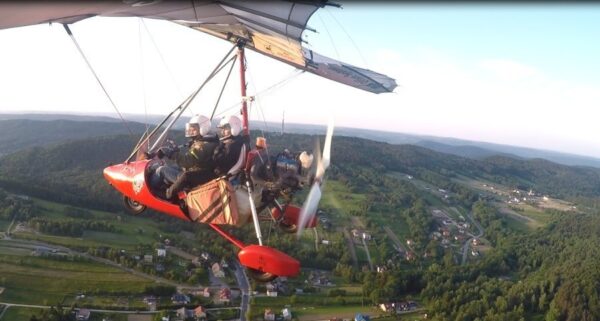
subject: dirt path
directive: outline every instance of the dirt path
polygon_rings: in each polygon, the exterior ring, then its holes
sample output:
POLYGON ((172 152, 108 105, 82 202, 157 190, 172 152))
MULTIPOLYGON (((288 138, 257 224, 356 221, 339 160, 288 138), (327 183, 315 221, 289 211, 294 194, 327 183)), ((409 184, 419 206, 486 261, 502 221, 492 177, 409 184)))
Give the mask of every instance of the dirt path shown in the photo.
POLYGON ((370 253, 368 247, 364 238, 362 239, 362 243, 364 247, 367 257, 369 265, 371 271, 374 271, 374 267, 371 258, 370 253))
POLYGON ((353 240, 347 228, 344 228, 343 230, 345 238, 347 242, 349 250, 353 260, 354 266, 357 270, 359 266, 358 264, 358 261, 354 244, 353 240))
POLYGON ((406 253, 406 250, 402 243, 398 238, 394 232, 387 226, 384 226, 383 228, 392 241, 395 243, 397 251, 398 250, 402 254, 406 253))

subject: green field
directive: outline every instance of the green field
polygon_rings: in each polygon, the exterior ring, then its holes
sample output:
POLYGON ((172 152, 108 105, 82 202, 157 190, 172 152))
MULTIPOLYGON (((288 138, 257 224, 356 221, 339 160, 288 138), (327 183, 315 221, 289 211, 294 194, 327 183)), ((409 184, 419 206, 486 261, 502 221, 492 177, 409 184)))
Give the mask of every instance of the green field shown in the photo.
POLYGON ((160 230, 159 224, 150 218, 146 218, 142 215, 138 217, 99 211, 84 209, 89 215, 75 218, 66 216, 65 214, 67 206, 37 199, 33 200, 40 209, 39 216, 59 220, 67 219, 76 220, 89 220, 91 217, 96 220, 103 220, 108 221, 115 225, 117 232, 109 232, 87 231, 79 238, 24 232, 16 233, 19 237, 27 239, 37 240, 50 243, 62 245, 68 247, 94 247, 109 246, 129 250, 134 249, 137 245, 144 244, 152 244, 157 241, 157 236, 161 233, 164 237, 170 234, 160 230))
POLYGON ((141 293, 146 285, 152 284, 152 282, 122 271, 118 269, 93 262, 83 262, 63 261, 55 259, 30 256, 26 254, 21 250, 7 249, 7 247, 0 247, 0 280, 5 288, 4 292, 0 295, 0 301, 29 304, 55 304, 63 300, 63 298, 72 296, 80 292, 112 293, 117 292, 141 293))
POLYGON ((6 230, 10 224, 10 221, 6 220, 0 219, 0 232, 6 232, 6 230))
POLYGON ((362 206, 366 200, 367 196, 363 194, 352 193, 349 189, 340 182, 332 180, 328 180, 323 190, 323 195, 320 204, 321 207, 325 208, 329 207, 338 210, 344 217, 353 211, 359 212, 362 210, 362 206))
POLYGON ((29 321, 32 315, 39 315, 43 309, 34 308, 16 307, 10 307, 8 309, 0 320, 1 321, 29 321))

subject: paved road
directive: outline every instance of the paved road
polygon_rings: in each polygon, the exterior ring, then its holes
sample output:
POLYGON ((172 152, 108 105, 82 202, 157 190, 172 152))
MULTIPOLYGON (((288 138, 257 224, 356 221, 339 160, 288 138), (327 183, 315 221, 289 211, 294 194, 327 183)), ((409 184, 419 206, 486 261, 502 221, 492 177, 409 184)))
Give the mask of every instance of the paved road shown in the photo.
POLYGON ((248 309, 249 303, 249 299, 250 289, 248 280, 244 269, 238 261, 234 260, 235 271, 234 272, 236 278, 240 289, 241 294, 240 317, 240 321, 246 321, 246 313, 248 309))
POLYGON ((466 215, 469 220, 475 225, 479 232, 477 235, 473 236, 466 241, 463 246, 462 260, 461 264, 463 265, 467 262, 466 261, 468 254, 469 246, 473 239, 482 237, 484 233, 484 229, 483 228, 478 222, 474 220, 471 213, 470 213, 466 215))
POLYGON ((348 228, 344 228, 343 230, 348 246, 351 255, 353 260, 354 266, 357 270, 358 268, 358 261, 355 249, 353 240, 350 234, 347 229, 348 228))

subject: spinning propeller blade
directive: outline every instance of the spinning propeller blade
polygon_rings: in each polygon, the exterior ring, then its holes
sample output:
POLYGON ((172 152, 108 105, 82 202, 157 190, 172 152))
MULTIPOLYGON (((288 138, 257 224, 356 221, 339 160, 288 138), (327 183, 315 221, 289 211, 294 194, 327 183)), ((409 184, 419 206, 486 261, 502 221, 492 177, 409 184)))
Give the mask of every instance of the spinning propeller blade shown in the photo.
POLYGON ((334 127, 333 119, 329 120, 322 156, 320 153, 320 149, 317 140, 317 147, 315 151, 315 156, 317 159, 315 179, 303 206, 300 212, 298 223, 297 236, 300 237, 307 223, 315 216, 322 194, 321 187, 326 169, 329 167, 331 155, 331 144, 334 127))

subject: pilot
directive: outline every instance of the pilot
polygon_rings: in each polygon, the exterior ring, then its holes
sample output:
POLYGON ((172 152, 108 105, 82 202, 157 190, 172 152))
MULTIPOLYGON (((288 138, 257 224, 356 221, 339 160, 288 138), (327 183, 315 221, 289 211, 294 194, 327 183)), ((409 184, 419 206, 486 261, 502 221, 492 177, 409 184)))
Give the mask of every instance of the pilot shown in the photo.
POLYGON ((181 148, 163 147, 157 151, 157 156, 161 158, 166 155, 169 159, 174 159, 178 167, 168 165, 159 167, 156 171, 156 175, 170 185, 166 190, 165 197, 170 200, 175 200, 179 192, 187 188, 193 188, 203 184, 217 177, 215 174, 215 163, 212 157, 218 145, 218 141, 213 128, 212 123, 208 117, 201 115, 194 115, 185 126, 185 136, 190 139, 188 143, 181 148))
MULTIPOLYGON (((218 126, 220 143, 217 149, 215 150, 214 159, 216 163, 215 174, 219 176, 227 175, 234 166, 239 161, 241 152, 244 145, 244 139, 242 134, 241 136, 242 128, 242 122, 236 115, 230 115, 232 116, 222 118, 218 126)), ((243 169, 244 164, 241 164, 243 169)))

